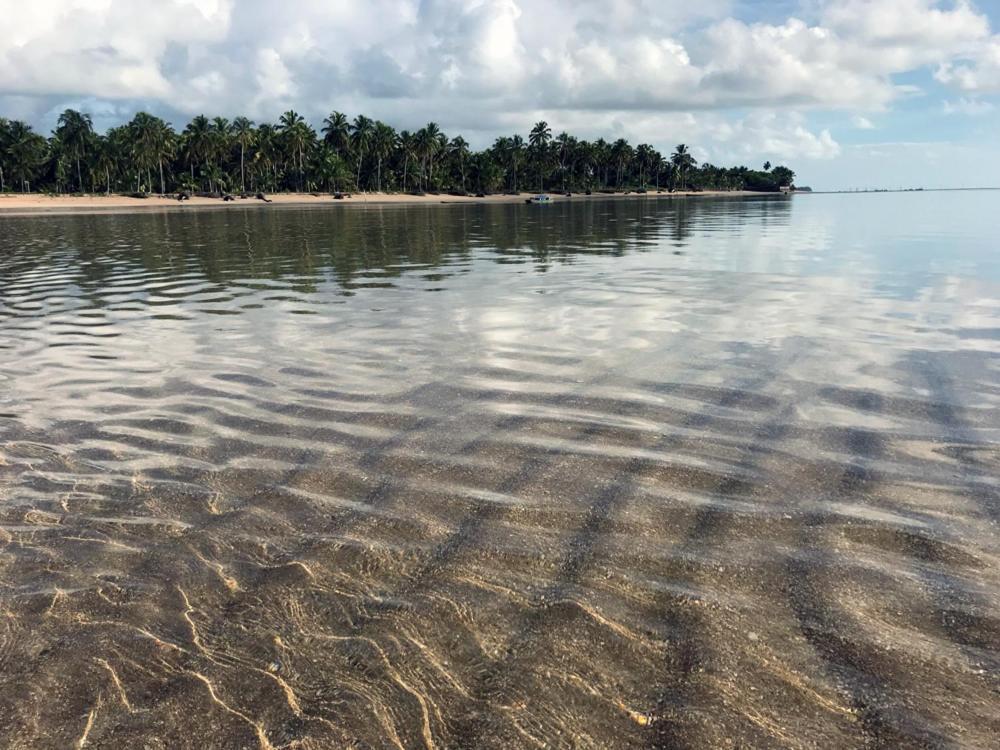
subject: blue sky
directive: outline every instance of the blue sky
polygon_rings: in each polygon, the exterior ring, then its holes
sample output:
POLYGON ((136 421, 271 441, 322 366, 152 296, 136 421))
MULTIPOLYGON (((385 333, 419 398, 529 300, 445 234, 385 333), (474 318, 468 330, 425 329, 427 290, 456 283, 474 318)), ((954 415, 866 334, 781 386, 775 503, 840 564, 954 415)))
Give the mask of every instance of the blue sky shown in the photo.
POLYGON ((477 147, 487 146, 497 135, 525 131, 539 119, 583 137, 627 138, 666 150, 681 141, 691 145, 699 159, 719 164, 785 162, 799 173, 799 183, 819 188, 988 186, 1000 183, 1000 0, 593 0, 284 0, 279 14, 269 0, 0 0, 5 29, 0 38, 0 115, 25 119, 47 132, 62 109, 70 105, 90 111, 100 129, 127 120, 139 108, 162 115, 179 127, 197 113, 271 120, 292 107, 318 125, 331 110, 366 114, 411 130, 433 119, 449 134, 463 133, 477 147))

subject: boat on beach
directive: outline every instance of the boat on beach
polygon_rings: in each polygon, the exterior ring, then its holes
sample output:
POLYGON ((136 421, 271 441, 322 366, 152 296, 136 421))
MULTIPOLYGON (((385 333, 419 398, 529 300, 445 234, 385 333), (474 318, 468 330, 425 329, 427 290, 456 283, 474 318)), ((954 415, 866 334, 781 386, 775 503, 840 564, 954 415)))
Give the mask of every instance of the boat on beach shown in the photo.
POLYGON ((547 204, 553 202, 551 196, 544 194, 538 194, 527 199, 526 198, 526 203, 531 204, 547 204))

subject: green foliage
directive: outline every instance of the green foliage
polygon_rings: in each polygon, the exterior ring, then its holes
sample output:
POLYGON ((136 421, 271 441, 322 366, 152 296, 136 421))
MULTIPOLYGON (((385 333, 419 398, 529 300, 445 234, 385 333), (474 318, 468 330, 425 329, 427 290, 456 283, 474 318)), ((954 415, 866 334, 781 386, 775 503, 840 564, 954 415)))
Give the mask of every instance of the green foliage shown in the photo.
POLYGON ((547 122, 537 122, 527 136, 500 137, 488 148, 474 153, 461 135, 450 139, 433 121, 415 131, 397 131, 386 123, 360 115, 351 120, 343 113, 333 111, 323 122, 319 134, 295 111, 284 112, 276 123, 256 124, 244 116, 233 119, 197 115, 179 132, 159 117, 139 111, 129 123, 98 135, 88 114, 66 109, 50 139, 35 133, 27 123, 0 118, 0 190, 139 192, 158 188, 163 194, 180 189, 198 191, 377 190, 479 192, 524 190, 526 180, 537 190, 717 189, 774 191, 793 184, 794 172, 783 165, 757 172, 746 167, 722 168, 709 164, 699 166, 686 144, 680 144, 666 157, 649 144, 630 145, 625 139, 585 141, 563 132, 555 136, 547 122))

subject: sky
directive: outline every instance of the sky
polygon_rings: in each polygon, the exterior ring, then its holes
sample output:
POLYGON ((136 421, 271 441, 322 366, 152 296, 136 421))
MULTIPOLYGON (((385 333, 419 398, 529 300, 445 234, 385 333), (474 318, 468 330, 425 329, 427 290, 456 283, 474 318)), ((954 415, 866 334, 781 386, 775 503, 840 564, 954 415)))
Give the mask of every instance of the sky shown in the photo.
POLYGON ((797 184, 822 189, 1000 186, 1000 0, 281 0, 0 0, 0 116, 27 120, 43 133, 51 130, 61 110, 71 107, 90 112, 99 130, 126 121, 139 109, 162 116, 180 129, 196 113, 272 121, 291 107, 317 127, 332 110, 368 115, 410 130, 435 120, 448 135, 462 134, 477 149, 488 146, 499 134, 526 133, 538 119, 580 137, 648 142, 667 154, 674 144, 687 142, 698 159, 720 165, 786 163, 798 173, 797 184))

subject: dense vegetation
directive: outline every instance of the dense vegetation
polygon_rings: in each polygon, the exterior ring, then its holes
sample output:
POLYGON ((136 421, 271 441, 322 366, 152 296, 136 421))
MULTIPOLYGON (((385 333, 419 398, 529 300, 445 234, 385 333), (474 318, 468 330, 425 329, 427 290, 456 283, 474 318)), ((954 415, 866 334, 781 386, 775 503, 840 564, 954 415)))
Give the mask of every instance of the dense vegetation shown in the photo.
POLYGON ((34 131, 27 123, 0 118, 0 191, 92 192, 170 192, 180 189, 198 192, 375 190, 414 192, 432 191, 487 192, 529 190, 713 189, 774 191, 793 182, 794 174, 788 167, 765 165, 763 170, 698 165, 686 146, 679 144, 668 158, 646 143, 633 147, 625 140, 588 142, 563 133, 554 136, 546 122, 536 123, 526 141, 519 135, 498 138, 490 148, 475 153, 460 135, 449 139, 434 122, 414 132, 398 131, 384 123, 360 115, 352 121, 337 111, 323 121, 319 133, 294 111, 284 113, 277 124, 256 124, 242 116, 234 120, 196 116, 180 133, 160 118, 141 111, 127 124, 96 134, 89 114, 66 109, 49 139, 34 131))

